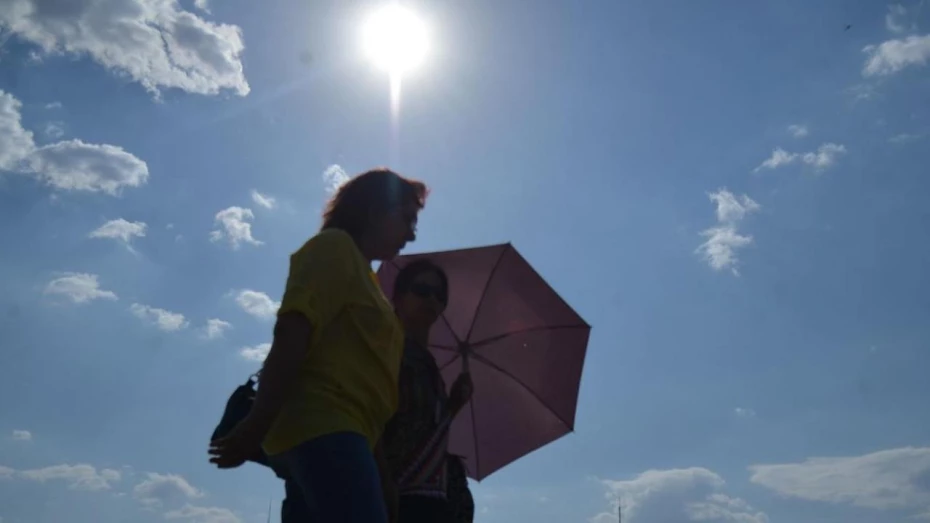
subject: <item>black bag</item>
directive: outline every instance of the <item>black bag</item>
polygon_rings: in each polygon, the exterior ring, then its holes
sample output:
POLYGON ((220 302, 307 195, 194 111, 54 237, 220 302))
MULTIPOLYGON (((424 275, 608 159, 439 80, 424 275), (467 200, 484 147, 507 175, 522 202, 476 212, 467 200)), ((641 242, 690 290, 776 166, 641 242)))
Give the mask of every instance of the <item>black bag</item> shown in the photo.
MULTIPOLYGON (((246 383, 236 388, 228 400, 222 417, 211 437, 211 441, 224 437, 249 414, 255 399, 256 393, 255 387, 258 377, 258 373, 250 376, 246 383)), ((267 456, 260 448, 253 457, 247 460, 270 468, 267 456)))

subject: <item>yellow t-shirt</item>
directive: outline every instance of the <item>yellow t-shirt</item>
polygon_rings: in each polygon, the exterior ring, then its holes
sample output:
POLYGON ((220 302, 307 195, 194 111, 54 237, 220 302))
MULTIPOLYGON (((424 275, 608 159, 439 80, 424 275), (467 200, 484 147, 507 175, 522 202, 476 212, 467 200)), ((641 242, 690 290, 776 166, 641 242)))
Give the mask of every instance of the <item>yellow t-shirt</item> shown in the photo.
POLYGON ((312 324, 312 336, 296 390, 285 403, 264 441, 265 451, 272 456, 313 438, 336 432, 349 431, 364 435, 373 448, 388 421, 397 408, 397 381, 403 350, 403 332, 389 301, 382 292, 375 275, 350 236, 342 230, 331 229, 321 232, 306 242, 291 258, 286 288, 278 314, 296 311, 304 315, 312 324))

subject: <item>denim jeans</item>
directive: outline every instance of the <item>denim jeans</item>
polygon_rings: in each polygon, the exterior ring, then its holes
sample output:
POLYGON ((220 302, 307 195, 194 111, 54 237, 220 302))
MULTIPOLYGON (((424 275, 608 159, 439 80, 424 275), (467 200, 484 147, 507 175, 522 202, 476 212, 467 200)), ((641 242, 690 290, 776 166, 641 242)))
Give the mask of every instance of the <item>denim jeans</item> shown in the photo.
POLYGON ((452 513, 448 501, 443 499, 424 496, 410 495, 401 495, 399 499, 399 523, 452 523, 452 513))
POLYGON ((348 432, 340 432, 315 438, 277 455, 270 456, 269 460, 274 468, 287 478, 285 484, 287 498, 282 503, 282 523, 387 523, 387 517, 378 468, 367 441, 361 434, 348 432))

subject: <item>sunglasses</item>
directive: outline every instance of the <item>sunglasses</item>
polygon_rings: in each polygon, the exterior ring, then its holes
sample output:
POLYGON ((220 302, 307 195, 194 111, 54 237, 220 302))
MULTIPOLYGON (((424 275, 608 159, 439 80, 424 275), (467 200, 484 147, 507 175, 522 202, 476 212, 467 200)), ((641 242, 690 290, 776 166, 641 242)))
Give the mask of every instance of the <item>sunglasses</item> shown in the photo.
POLYGON ((444 289, 423 283, 413 283, 410 288, 410 292, 416 296, 425 299, 430 297, 434 297, 441 303, 445 305, 447 302, 447 295, 444 289))

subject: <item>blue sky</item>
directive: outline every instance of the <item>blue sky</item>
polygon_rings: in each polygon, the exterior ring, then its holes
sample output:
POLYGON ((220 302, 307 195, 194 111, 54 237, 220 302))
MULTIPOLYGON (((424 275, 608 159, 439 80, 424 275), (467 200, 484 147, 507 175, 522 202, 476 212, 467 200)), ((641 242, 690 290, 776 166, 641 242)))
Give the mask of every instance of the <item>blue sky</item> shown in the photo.
POLYGON ((917 2, 581 2, 409 1, 431 27, 432 52, 405 84, 398 124, 393 127, 386 76, 368 63, 358 47, 359 22, 376 3, 131 0, 6 0, 0 14, 0 364, 0 517, 3 523, 162 521, 205 523, 260 522, 283 490, 271 475, 253 465, 221 473, 206 463, 206 442, 230 390, 258 367, 285 276, 287 256, 315 231, 330 182, 382 163, 429 182, 434 192, 421 218, 416 252, 511 241, 593 327, 575 432, 475 485, 479 522, 613 521, 619 504, 628 523, 903 522, 930 516, 930 419, 923 415, 928 394, 930 218, 926 203, 930 157, 930 7, 917 2))

